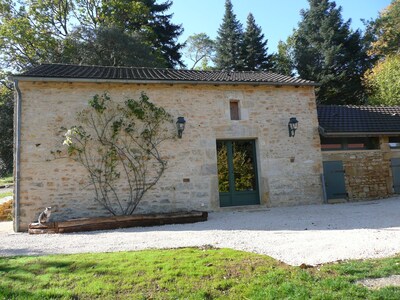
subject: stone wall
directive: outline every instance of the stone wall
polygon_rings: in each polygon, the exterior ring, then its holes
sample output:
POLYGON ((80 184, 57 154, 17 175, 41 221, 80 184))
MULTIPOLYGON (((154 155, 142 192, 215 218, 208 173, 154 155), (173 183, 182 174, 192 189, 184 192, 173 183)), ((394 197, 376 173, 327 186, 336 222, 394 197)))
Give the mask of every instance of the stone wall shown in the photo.
POLYGON ((349 151, 323 151, 322 154, 323 161, 332 161, 339 160, 343 162, 343 166, 345 170, 345 182, 349 200, 356 200, 384 198, 394 194, 393 184, 393 179, 391 165, 391 158, 400 158, 400 150, 390 148, 388 143, 390 139, 386 136, 379 136, 379 150, 349 151))
POLYGON ((163 107, 174 116, 184 116, 187 121, 182 139, 169 142, 160 150, 169 158, 168 168, 157 185, 146 194, 137 212, 164 212, 182 210, 202 210, 213 211, 220 210, 217 178, 216 139, 252 139, 256 141, 261 207, 322 203, 322 189, 320 179, 322 164, 314 92, 312 87, 287 87, 236 85, 145 84, 128 83, 124 84, 96 83, 24 82, 19 81, 22 94, 21 139, 20 202, 20 229, 25 230, 45 206, 56 206, 58 211, 53 214, 53 220, 62 220, 79 217, 108 215, 94 200, 93 190, 84 185, 85 170, 73 161, 67 158, 53 159, 50 151, 62 148, 60 128, 74 126, 76 113, 82 110, 93 96, 107 91, 113 100, 122 102, 128 98, 138 99, 142 90, 148 95, 151 101, 163 107), (229 104, 232 100, 239 101, 241 120, 234 121, 230 120, 229 104), (299 120, 299 127, 294 138, 289 138, 287 124, 293 115, 299 120))
POLYGON ((342 161, 345 172, 345 182, 349 200, 375 199, 389 196, 391 193, 392 185, 392 181, 390 169, 390 160, 386 159, 381 150, 365 150, 363 151, 336 151, 322 152, 323 161, 342 161))

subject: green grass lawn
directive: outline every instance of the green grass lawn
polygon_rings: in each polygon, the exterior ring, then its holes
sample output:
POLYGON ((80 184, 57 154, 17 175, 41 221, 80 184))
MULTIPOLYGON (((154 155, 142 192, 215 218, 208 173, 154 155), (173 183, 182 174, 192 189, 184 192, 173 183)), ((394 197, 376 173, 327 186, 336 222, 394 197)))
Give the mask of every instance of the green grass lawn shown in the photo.
POLYGON ((12 191, 8 192, 4 192, 2 193, 0 189, 0 199, 3 198, 10 196, 14 195, 13 194, 13 192, 12 191))
POLYGON ((0 178, 0 186, 5 185, 12 184, 13 182, 13 177, 14 176, 10 175, 2 178, 0 178))
POLYGON ((373 291, 355 283, 356 280, 371 277, 382 277, 400 273, 400 255, 390 258, 375 260, 345 262, 304 269, 286 265, 266 256, 226 249, 207 249, 188 248, 171 250, 151 250, 145 251, 96 254, 62 255, 31 257, 0 258, 0 299, 400 299, 400 288, 388 287, 373 291))

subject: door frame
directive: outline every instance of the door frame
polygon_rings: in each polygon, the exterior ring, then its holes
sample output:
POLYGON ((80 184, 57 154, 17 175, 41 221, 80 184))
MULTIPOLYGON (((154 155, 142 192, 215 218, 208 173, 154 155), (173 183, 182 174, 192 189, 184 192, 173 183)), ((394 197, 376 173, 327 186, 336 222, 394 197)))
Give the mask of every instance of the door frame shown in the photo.
POLYGON ((221 142, 226 143, 227 151, 228 172, 229 188, 229 192, 218 192, 219 198, 219 206, 222 207, 243 206, 250 205, 260 205, 260 189, 258 171, 258 165, 256 139, 218 139, 215 143, 221 142), (236 191, 235 188, 234 167, 233 164, 233 142, 251 142, 252 146, 252 163, 254 172, 255 180, 255 189, 251 191, 236 191))

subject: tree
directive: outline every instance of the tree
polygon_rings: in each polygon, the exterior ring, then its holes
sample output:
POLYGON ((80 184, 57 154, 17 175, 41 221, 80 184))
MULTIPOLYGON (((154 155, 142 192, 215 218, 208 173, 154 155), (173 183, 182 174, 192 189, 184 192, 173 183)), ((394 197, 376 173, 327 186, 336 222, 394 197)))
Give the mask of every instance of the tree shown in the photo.
POLYGON ((368 88, 370 95, 369 100, 369 104, 381 104, 391 106, 396 105, 400 105, 400 55, 399 54, 395 55, 391 55, 387 56, 384 60, 379 61, 371 70, 367 72, 364 79, 365 83, 368 88))
POLYGON ((198 64, 201 63, 201 69, 207 68, 209 61, 213 61, 214 57, 215 49, 215 43, 208 35, 204 33, 190 35, 185 44, 186 53, 186 57, 190 59, 194 63, 189 69, 195 69, 198 64))
POLYGON ((400 45, 400 0, 393 0, 391 4, 383 11, 379 14, 378 18, 374 21, 369 22, 368 27, 369 33, 373 36, 373 40, 369 54, 372 55, 376 55, 379 57, 399 53, 400 45))
POLYGON ((180 50, 185 46, 176 41, 183 31, 182 25, 176 25, 171 22, 172 14, 166 14, 172 5, 172 1, 167 1, 157 4, 155 0, 112 0, 102 4, 100 23, 107 27, 114 26, 120 27, 130 33, 140 33, 143 39, 153 50, 150 54, 155 55, 160 55, 163 59, 166 67, 183 66, 180 50))
POLYGON ((272 57, 273 65, 272 70, 277 73, 282 75, 293 76, 294 66, 293 50, 294 44, 294 40, 293 36, 289 36, 286 42, 279 41, 277 48, 278 51, 272 57))
POLYGON ((172 117, 162 108, 150 102, 147 96, 143 92, 139 100, 127 99, 123 105, 115 104, 107 94, 94 96, 89 102, 89 107, 78 114, 77 119, 78 124, 72 127, 66 132, 64 143, 67 147, 68 156, 78 162, 87 170, 89 183, 95 190, 95 200, 113 215, 129 215, 133 213, 146 192, 156 184, 165 170, 167 161, 160 151, 160 145, 167 140, 173 138, 175 133, 172 117))
POLYGON ((243 62, 243 69, 249 71, 271 69, 272 65, 271 59, 272 57, 271 55, 267 55, 267 40, 264 40, 264 36, 261 29, 255 22, 254 16, 250 13, 247 18, 247 24, 246 29, 243 36, 242 54, 243 62))
MULTIPOLYGON (((166 66, 171 67, 182 64, 180 50, 184 46, 176 42, 183 29, 179 26, 171 23, 171 15, 165 13, 173 3, 169 1, 159 4, 154 0, 44 0, 32 1, 0 0, 0 49, 1 67, 21 71, 44 62, 61 63, 85 63, 81 56, 81 50, 92 43, 99 45, 102 49, 108 49, 111 40, 110 33, 116 34, 117 46, 113 48, 114 58, 119 57, 122 65, 127 65, 132 62, 124 61, 127 52, 135 53, 140 61, 149 61, 155 58, 155 65, 162 67, 166 66), (123 39, 130 48, 126 49, 120 46, 123 39), (107 43, 103 46, 98 44, 103 41, 107 43), (88 38, 96 39, 88 41, 88 38)), ((93 60, 97 56, 95 55, 89 59, 93 60)))
POLYGON ((13 167, 13 112, 14 108, 13 103, 13 94, 12 90, 4 86, 0 87, 0 178, 8 174, 12 173, 13 167))
POLYGON ((233 11, 233 7, 230 0, 225 0, 225 12, 222 23, 218 31, 218 35, 216 41, 216 55, 215 59, 216 67, 220 69, 237 70, 241 70, 243 65, 241 60, 242 54, 242 48, 243 33, 242 26, 236 18, 236 16, 233 11))
POLYGON ((51 30, 56 30, 51 24, 56 22, 47 18, 38 16, 38 12, 28 5, 21 4, 8 0, 0 0, 0 63, 2 68, 7 68, 19 71, 23 70, 44 61, 59 61, 61 55, 60 52, 61 47, 59 39, 57 38, 58 30, 55 35, 51 30))
POLYGON ((77 54, 71 55, 71 62, 78 64, 98 65, 117 66, 144 67, 167 67, 166 61, 159 55, 154 54, 152 49, 138 33, 129 34, 117 28, 105 27, 97 27, 96 29, 79 32, 81 36, 84 40, 76 45, 77 54))
POLYGON ((141 33, 150 46, 155 48, 163 57, 168 67, 182 66, 180 50, 185 46, 176 42, 183 29, 180 25, 176 25, 171 22, 172 14, 166 14, 172 4, 170 0, 157 4, 155 0, 109 0, 101 5, 100 15, 98 23, 107 26, 119 27, 129 32, 141 33))
POLYGON ((368 23, 367 32, 372 42, 368 52, 372 57, 376 59, 376 63, 374 67, 367 71, 364 76, 364 83, 368 90, 369 96, 368 102, 371 104, 400 105, 400 83, 399 79, 400 57, 400 0, 395 0, 382 12, 381 12, 377 19, 368 23))
POLYGON ((295 36, 294 55, 295 66, 300 77, 318 82, 322 85, 316 89, 317 99, 318 103, 333 104, 360 104, 365 103, 366 97, 361 78, 363 73, 368 69, 371 64, 368 58, 360 31, 353 32, 350 28, 351 19, 344 23, 341 16, 341 7, 337 8, 335 3, 328 0, 309 0, 310 6, 309 10, 302 10, 301 13, 302 18, 295 36))

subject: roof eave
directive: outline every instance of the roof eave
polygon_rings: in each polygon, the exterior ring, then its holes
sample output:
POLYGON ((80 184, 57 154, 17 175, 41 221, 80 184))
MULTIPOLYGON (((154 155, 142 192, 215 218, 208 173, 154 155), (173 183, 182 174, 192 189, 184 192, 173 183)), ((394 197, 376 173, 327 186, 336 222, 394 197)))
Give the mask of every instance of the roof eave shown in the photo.
POLYGON ((12 81, 25 81, 60 82, 78 82, 101 83, 118 83, 151 84, 192 84, 215 85, 257 85, 280 86, 318 86, 320 85, 312 82, 301 83, 291 82, 260 82, 244 81, 240 82, 230 81, 202 81, 180 80, 145 80, 123 79, 104 79, 82 78, 78 78, 50 77, 46 77, 24 76, 15 75, 8 78, 12 81))
POLYGON ((361 137, 382 136, 398 136, 400 135, 400 131, 396 132, 397 131, 392 131, 384 132, 386 131, 368 132, 355 132, 357 131, 349 132, 328 132, 321 126, 318 127, 320 135, 324 137, 361 137))

